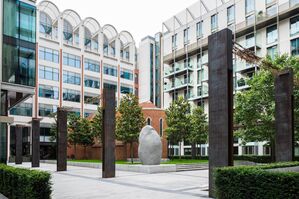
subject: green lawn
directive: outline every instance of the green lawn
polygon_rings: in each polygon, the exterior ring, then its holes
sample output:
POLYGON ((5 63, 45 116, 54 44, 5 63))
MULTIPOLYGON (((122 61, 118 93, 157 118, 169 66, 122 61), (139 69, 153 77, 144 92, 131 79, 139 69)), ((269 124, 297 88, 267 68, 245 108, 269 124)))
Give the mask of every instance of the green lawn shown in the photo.
MULTIPOLYGON (((177 159, 173 160, 170 160, 166 162, 162 162, 161 164, 193 164, 208 163, 208 160, 201 160, 183 159, 179 160, 181 159, 177 159)), ((73 162, 90 163, 100 163, 103 161, 99 160, 70 160, 68 161, 73 162)), ((131 162, 125 161, 116 161, 116 164, 131 164, 131 162)), ((139 162, 134 162, 134 164, 142 164, 139 162)))

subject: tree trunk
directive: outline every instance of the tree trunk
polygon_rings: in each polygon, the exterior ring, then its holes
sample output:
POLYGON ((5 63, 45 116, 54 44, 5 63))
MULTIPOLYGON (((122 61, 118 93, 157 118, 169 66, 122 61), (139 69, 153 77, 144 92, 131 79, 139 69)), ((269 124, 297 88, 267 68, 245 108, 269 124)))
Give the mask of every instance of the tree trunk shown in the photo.
POLYGON ((182 155, 181 150, 181 142, 179 142, 179 158, 181 161, 181 153, 182 155))
POLYGON ((196 159, 196 145, 197 144, 193 143, 191 145, 191 153, 192 159, 196 159))
POLYGON ((130 145, 130 153, 131 163, 133 164, 134 163, 133 156, 133 142, 131 142, 130 145))
POLYGON ((271 161, 274 162, 276 161, 275 154, 275 140, 273 139, 272 138, 270 142, 271 154, 271 161))

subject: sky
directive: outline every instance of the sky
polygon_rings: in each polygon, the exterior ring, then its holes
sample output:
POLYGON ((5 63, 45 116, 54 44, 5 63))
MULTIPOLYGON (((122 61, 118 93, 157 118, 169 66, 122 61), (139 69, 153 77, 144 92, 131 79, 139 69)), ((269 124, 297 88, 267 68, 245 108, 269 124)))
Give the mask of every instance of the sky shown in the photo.
MULTIPOLYGON (((56 4, 61 12, 66 9, 73 9, 80 15, 83 20, 86 17, 92 17, 98 20, 101 26, 108 24, 114 25, 118 31, 127 30, 133 35, 137 46, 138 46, 141 39, 148 35, 154 36, 155 33, 162 31, 162 23, 184 9, 198 1, 196 0, 49 0, 56 4)), ((38 0, 37 3, 42 1, 38 0)))

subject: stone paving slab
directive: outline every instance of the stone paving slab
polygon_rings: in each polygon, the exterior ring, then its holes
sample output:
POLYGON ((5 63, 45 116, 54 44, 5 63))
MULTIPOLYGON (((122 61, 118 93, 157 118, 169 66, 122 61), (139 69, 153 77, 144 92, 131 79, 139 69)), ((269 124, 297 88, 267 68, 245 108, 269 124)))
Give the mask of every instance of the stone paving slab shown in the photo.
MULTIPOLYGON (((168 199, 191 199, 208 198, 208 191, 206 191, 208 187, 208 170, 189 171, 183 172, 178 172, 155 174, 147 174, 131 172, 119 171, 116 172, 116 178, 110 179, 101 179, 101 169, 99 169, 68 166, 68 171, 64 172, 56 172, 56 165, 46 164, 41 164, 40 170, 48 171, 52 174, 53 190, 53 198, 58 199, 62 198, 77 199, 101 198, 106 199, 168 199)), ((17 167, 21 167, 30 168, 31 164, 29 162, 17 167)))

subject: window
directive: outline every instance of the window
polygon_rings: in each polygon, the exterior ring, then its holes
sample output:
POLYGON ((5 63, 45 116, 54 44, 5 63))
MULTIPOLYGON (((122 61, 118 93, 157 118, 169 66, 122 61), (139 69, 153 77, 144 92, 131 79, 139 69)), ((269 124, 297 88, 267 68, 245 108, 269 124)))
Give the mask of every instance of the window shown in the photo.
POLYGON ((100 99, 98 97, 91 94, 86 94, 85 92, 84 97, 84 102, 85 104, 98 105, 100 104, 100 99))
POLYGON ((253 32, 252 34, 246 35, 246 47, 249 48, 253 47, 255 44, 255 37, 253 32))
POLYGON ((218 15, 216 14, 214 15, 212 15, 211 18, 211 31, 213 32, 217 30, 218 26, 218 15))
POLYGON ((121 93, 124 94, 128 94, 133 93, 133 88, 131 87, 125 86, 121 86, 121 93))
POLYGON ((122 70, 121 73, 120 77, 121 75, 121 78, 133 81, 133 73, 130 71, 122 70))
POLYGON ((275 1, 273 0, 266 0, 266 4, 270 4, 271 3, 275 1))
POLYGON ((255 0, 245 0, 245 8, 246 14, 247 14, 254 11, 255 7, 255 0))
POLYGON ((266 8, 266 12, 267 16, 273 16, 277 14, 277 5, 275 5, 277 4, 273 5, 269 7, 266 8))
POLYGON ((189 43, 189 28, 186 28, 184 31, 184 42, 185 44, 189 43))
POLYGON ((63 63, 64 65, 73 67, 77 68, 81 68, 81 60, 79 56, 74 55, 66 53, 63 53, 63 63))
POLYGON ((73 40, 73 28, 71 24, 66 20, 64 18, 63 32, 64 40, 68 42, 72 42, 73 40))
POLYGON ((203 22, 201 21, 202 22, 198 22, 196 25, 196 30, 197 36, 198 38, 202 37, 203 34, 202 25, 203 22))
POLYGON ((293 55, 299 55, 299 38, 292 40, 291 41, 291 55, 295 56, 293 55))
POLYGON ((21 103, 21 104, 14 107, 10 110, 10 114, 12 115, 25 116, 32 117, 32 104, 30 103, 21 103))
POLYGON ((40 59, 56 63, 59 63, 59 52, 55 50, 49 48, 41 47, 39 49, 39 57, 40 59))
POLYGON ((255 16, 253 15, 248 16, 246 18, 246 22, 247 26, 252 25, 255 21, 255 16))
POLYGON ((229 24, 234 22, 235 20, 235 6, 233 5, 227 8, 227 23, 229 24))
POLYGON ((57 106, 52 105, 40 104, 39 105, 39 116, 43 117, 47 117, 56 112, 57 112, 57 106))
POLYGON ((267 48, 267 55, 269 55, 272 59, 276 56, 277 52, 277 45, 267 48))
POLYGON ((39 85, 39 97, 45 98, 58 100, 59 98, 59 89, 60 88, 51 86, 45 85, 39 85))
POLYGON ((117 91, 117 85, 113 83, 104 83, 104 88, 107 89, 115 89, 113 90, 117 91))
POLYGON ((117 77, 117 67, 115 66, 104 65, 104 74, 117 77))
POLYGON ((80 92, 75 90, 67 89, 63 89, 63 100, 73 102, 80 102, 80 92))
POLYGON ((77 85, 81 85, 81 79, 80 74, 68 71, 65 71, 64 69, 63 74, 63 82, 65 83, 77 85))
POLYGON ((290 35, 293 36, 297 35, 299 32, 299 16, 297 16, 295 17, 290 19, 290 35))
POLYGON ((59 81, 59 70, 51 67, 43 66, 40 65, 39 68, 39 78, 42 79, 57 81, 59 81))
POLYGON ((85 59, 84 66, 85 70, 87 70, 95 72, 100 72, 100 63, 89 59, 85 59))
POLYGON ((52 21, 49 15, 44 12, 40 12, 40 32, 43 33, 50 35, 52 34, 52 21))
POLYGON ((151 125, 151 118, 147 118, 147 125, 151 125))
POLYGON ((163 121, 162 117, 159 121, 159 131, 161 138, 163 135, 163 121))
POLYGON ((299 4, 299 0, 290 0, 290 6, 294 6, 298 4, 299 4))
POLYGON ((99 89, 100 87, 100 81, 91 77, 85 76, 84 81, 85 88, 86 87, 99 89))
POLYGON ((274 25, 267 28, 267 44, 270 44, 277 41, 278 37, 277 29, 277 25, 274 25))
POLYGON ((175 48, 177 47, 177 34, 174 34, 172 37, 172 47, 175 48))

